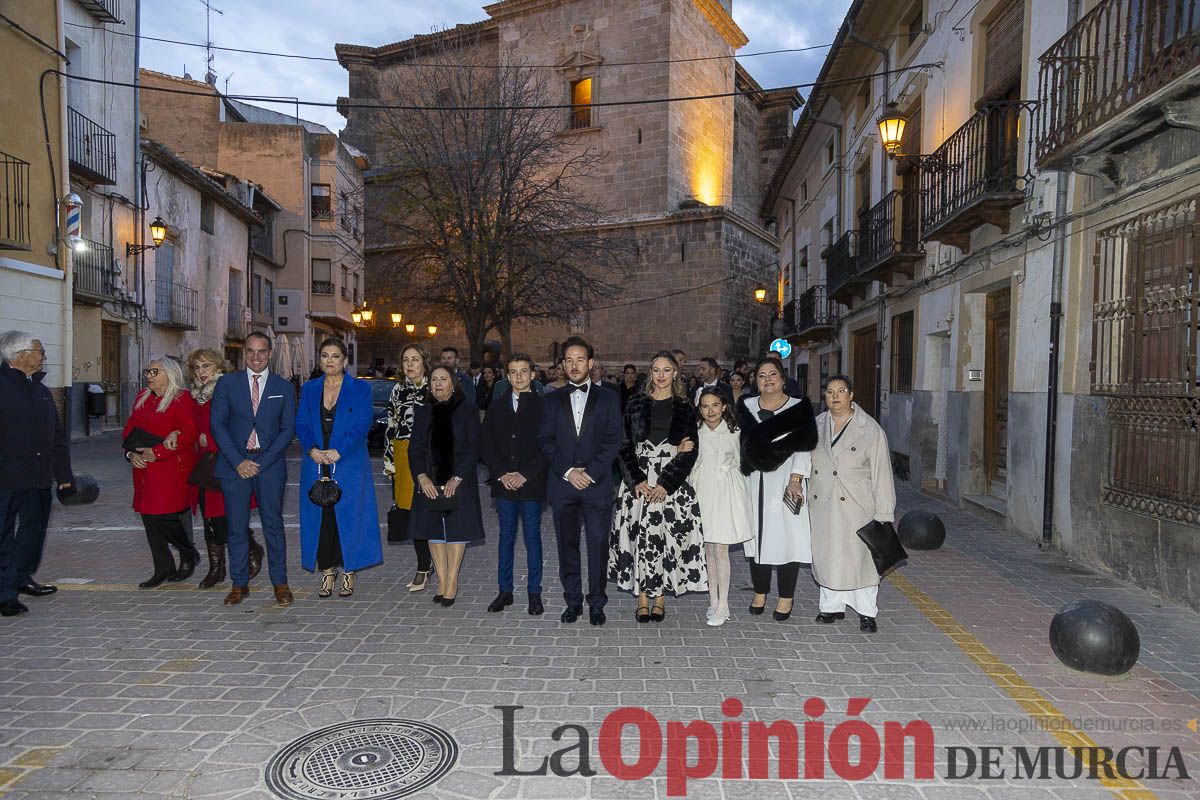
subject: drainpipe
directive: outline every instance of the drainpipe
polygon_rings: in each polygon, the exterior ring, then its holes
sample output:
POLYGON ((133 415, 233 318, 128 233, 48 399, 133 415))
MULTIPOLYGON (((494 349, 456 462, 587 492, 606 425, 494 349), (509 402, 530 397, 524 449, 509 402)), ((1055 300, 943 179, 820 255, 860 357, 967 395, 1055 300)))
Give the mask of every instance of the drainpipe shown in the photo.
MULTIPOLYGON (((1047 389, 1047 416, 1044 470, 1044 493, 1041 550, 1047 550, 1053 547, 1057 422, 1057 414, 1059 383, 1059 359, 1060 331, 1062 316, 1062 285, 1065 269, 1066 227, 1061 225, 1056 231, 1052 259, 1051 295, 1049 313, 1050 320, 1047 389)), ((1055 220, 1060 220, 1067 214, 1069 171, 1058 171, 1055 207, 1055 220)), ((1070 30, 1077 22, 1079 14, 1078 0, 1069 0, 1067 7, 1066 29, 1070 30)))

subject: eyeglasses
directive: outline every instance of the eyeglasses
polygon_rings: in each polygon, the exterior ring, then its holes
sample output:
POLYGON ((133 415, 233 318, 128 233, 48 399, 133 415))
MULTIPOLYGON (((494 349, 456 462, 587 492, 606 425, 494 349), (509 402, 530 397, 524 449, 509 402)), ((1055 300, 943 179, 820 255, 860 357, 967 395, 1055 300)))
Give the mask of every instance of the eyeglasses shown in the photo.
POLYGON ((831 388, 826 390, 825 393, 826 396, 844 395, 848 394, 848 389, 844 387, 839 388, 831 388))
POLYGON ((158 368, 149 368, 143 370, 143 376, 149 378, 155 377, 160 374, 162 370, 158 368))
POLYGON ((44 356, 46 354, 46 350, 43 348, 36 349, 34 348, 27 348, 21 352, 27 352, 38 353, 44 356))

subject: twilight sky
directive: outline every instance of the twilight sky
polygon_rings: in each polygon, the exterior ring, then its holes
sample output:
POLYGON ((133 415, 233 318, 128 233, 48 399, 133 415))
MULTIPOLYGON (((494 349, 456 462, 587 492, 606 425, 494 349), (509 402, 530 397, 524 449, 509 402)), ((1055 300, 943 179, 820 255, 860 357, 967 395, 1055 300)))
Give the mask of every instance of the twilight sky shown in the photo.
MULTIPOLYGON (((481 0, 339 0, 211 0, 212 6, 225 13, 211 15, 212 43, 219 46, 333 58, 336 42, 376 46, 402 40, 416 34, 485 19, 481 0)), ((218 87, 232 94, 296 96, 303 100, 334 103, 339 95, 347 94, 346 72, 334 61, 313 61, 215 51, 214 69, 219 78, 218 87)), ((734 0, 734 18, 751 40, 739 53, 826 45, 834 38, 850 0, 734 0)), ((142 0, 143 35, 199 43, 205 42, 205 0, 142 0)), ((805 52, 742 58, 742 62, 764 88, 813 81, 827 50, 822 48, 805 52)), ((204 48, 144 41, 141 61, 146 68, 180 76, 185 71, 200 81, 206 71, 204 48)), ((345 121, 334 108, 300 107, 301 116, 340 131, 345 121)), ((293 107, 259 103, 274 110, 291 111, 293 107)))

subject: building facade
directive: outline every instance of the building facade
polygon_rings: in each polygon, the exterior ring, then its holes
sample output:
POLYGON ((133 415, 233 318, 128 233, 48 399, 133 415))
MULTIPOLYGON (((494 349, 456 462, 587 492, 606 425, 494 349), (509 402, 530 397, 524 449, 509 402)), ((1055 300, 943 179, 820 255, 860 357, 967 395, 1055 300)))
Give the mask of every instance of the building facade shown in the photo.
POLYGON ((799 347, 796 366, 813 394, 832 370, 850 374, 859 407, 877 417, 889 435, 896 473, 914 485, 996 519, 1033 539, 1195 606, 1200 604, 1195 560, 1200 511, 1200 441, 1197 437, 1197 277, 1190 255, 1196 181, 1190 177, 1195 134, 1187 98, 1195 86, 1200 20, 1192 3, 1113 1, 1052 7, 1021 0, 981 0, 957 20, 948 1, 924 0, 907 4, 853 2, 760 210, 764 218, 781 220, 780 261, 797 293, 788 331, 799 347), (878 120, 903 116, 907 124, 897 148, 887 153, 878 120))
MULTIPOLYGON (((342 106, 348 121, 343 137, 385 168, 375 129, 380 116, 364 105, 398 100, 407 65, 435 52, 472 51, 487 64, 510 58, 547 68, 560 95, 549 100, 572 105, 562 111, 562 133, 579 149, 594 148, 606 156, 586 191, 605 212, 597 224, 633 234, 638 245, 623 294, 602 308, 583 309, 571 325, 524 326, 514 329, 512 348, 528 352, 543 363, 557 355, 560 342, 574 331, 588 333, 605 362, 644 362, 656 350, 673 347, 726 360, 764 351, 770 336, 770 313, 754 303, 753 288, 776 273, 776 237, 757 220, 754 207, 785 146, 800 95, 790 91, 764 92, 732 57, 748 40, 730 17, 730 5, 699 1, 508 0, 484 7, 488 20, 380 47, 337 45, 338 58, 349 73, 350 92, 342 106), (723 95, 711 99, 654 104, 602 105, 597 104, 696 95, 723 95), (679 325, 680 307, 701 324, 679 325), (727 59, 694 59, 724 53, 727 59)), ((388 250, 403 243, 368 242, 368 272, 388 269, 388 250)), ((439 319, 434 344, 464 345, 465 336, 449 319, 439 319)), ((402 334, 382 345, 374 357, 394 365, 406 339, 402 334)), ((405 310, 374 303, 380 321, 405 310)), ((427 320, 415 320, 419 336, 427 320)))

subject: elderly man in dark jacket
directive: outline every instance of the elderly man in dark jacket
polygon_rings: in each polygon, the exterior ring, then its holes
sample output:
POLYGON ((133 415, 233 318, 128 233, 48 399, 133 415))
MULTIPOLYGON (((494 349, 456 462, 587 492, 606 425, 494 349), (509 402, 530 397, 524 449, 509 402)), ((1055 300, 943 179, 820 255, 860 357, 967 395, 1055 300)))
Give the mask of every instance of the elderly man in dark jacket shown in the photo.
POLYGON ((515 354, 508 361, 507 371, 509 387, 504 393, 496 395, 488 409, 483 427, 482 444, 482 459, 488 468, 500 526, 498 570, 499 594, 487 609, 497 613, 513 603, 513 571, 518 520, 522 528, 527 558, 528 614, 539 615, 545 611, 542 596, 543 554, 541 536, 541 517, 546 496, 547 464, 538 441, 544 398, 532 388, 533 362, 529 355, 515 354))
POLYGON ((29 610, 18 599, 18 593, 39 596, 53 594, 57 587, 36 583, 32 577, 40 563, 50 511, 52 487, 69 488, 73 480, 65 431, 49 389, 42 385, 45 351, 40 341, 21 331, 10 331, 0 336, 0 463, 0 615, 10 617, 29 610))

